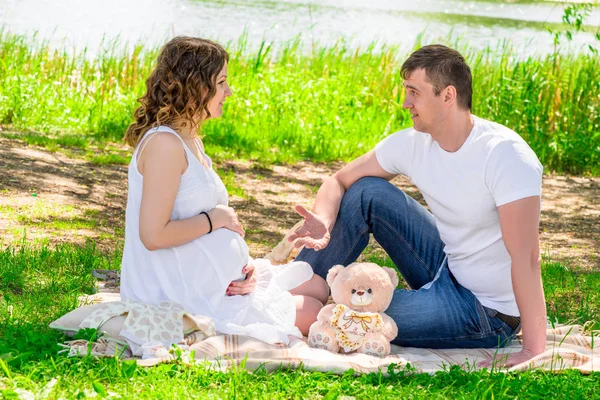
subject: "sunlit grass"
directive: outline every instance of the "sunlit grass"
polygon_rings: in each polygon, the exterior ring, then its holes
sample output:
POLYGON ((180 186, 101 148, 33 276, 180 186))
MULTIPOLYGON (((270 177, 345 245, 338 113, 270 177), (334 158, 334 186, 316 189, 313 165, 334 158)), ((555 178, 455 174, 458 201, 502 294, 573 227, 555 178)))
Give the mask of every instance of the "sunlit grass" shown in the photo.
POLYGON ((86 207, 81 208, 38 197, 31 202, 9 202, 0 205, 0 209, 4 222, 5 237, 1 239, 0 244, 13 245, 20 243, 29 235, 38 243, 52 239, 61 241, 67 238, 71 240, 75 238, 81 241, 90 236, 101 236, 103 240, 113 243, 117 242, 123 235, 123 227, 110 225, 105 217, 101 215, 100 210, 86 207))
POLYGON ((131 157, 129 156, 125 156, 118 154, 110 153, 108 154, 92 154, 88 156, 88 159, 92 164, 99 165, 118 164, 125 165, 129 164, 131 157))
POLYGON ((44 219, 51 219, 59 217, 71 218, 75 216, 77 213, 73 206, 69 205, 60 204, 53 202, 48 202, 40 198, 36 198, 33 202, 26 204, 6 204, 0 205, 0 212, 2 212, 4 216, 10 219, 14 219, 19 222, 27 224, 34 224, 39 222, 44 219))
POLYGON ((216 171, 226 187, 229 195, 237 196, 245 199, 249 197, 248 196, 244 189, 236 183, 236 176, 233 169, 227 169, 229 170, 219 168, 216 171))
MULTIPOLYGON (((129 398, 269 398, 318 398, 335 399, 339 396, 354 396, 358 398, 453 398, 460 399, 483 398, 593 398, 600 389, 598 373, 586 376, 574 371, 557 374, 540 371, 511 374, 465 371, 455 366, 434 375, 418 374, 411 368, 387 371, 391 375, 374 374, 355 376, 353 370, 341 376, 323 373, 285 370, 270 374, 260 370, 251 374, 240 367, 224 372, 209 370, 204 365, 188 366, 176 363, 141 369, 130 362, 116 359, 72 358, 57 356, 58 346, 66 337, 48 327, 49 323, 77 306, 77 297, 84 293, 93 293, 95 281, 91 274, 92 269, 119 269, 122 254, 119 250, 104 254, 90 242, 82 246, 68 245, 50 246, 26 244, 0 249, 0 392, 4 398, 28 392, 41 398, 83 398, 96 395, 129 398)), ((546 297, 552 317, 561 322, 584 322, 585 318, 598 316, 588 312, 598 309, 600 299, 596 289, 600 280, 600 273, 585 274, 545 260, 543 267, 546 297)), ((383 265, 390 261, 381 259, 383 265)))
MULTIPOLYGON (((256 51, 248 50, 244 36, 238 44, 230 44, 230 79, 234 94, 225 104, 225 118, 207 123, 203 129, 207 150, 218 159, 238 157, 260 159, 266 162, 293 162, 300 159, 310 159, 316 161, 349 160, 371 149, 380 139, 395 131, 412 125, 408 112, 402 108, 404 93, 398 69, 406 55, 393 48, 377 44, 361 49, 352 49, 343 40, 330 47, 301 48, 298 41, 292 41, 275 48, 266 42, 256 51)), ((108 143, 120 141, 132 118, 137 98, 144 93, 144 82, 154 63, 157 49, 144 49, 141 45, 127 53, 116 43, 92 60, 84 52, 75 54, 53 50, 46 44, 3 32, 0 38, 0 123, 29 133, 22 138, 30 143, 52 148, 76 148, 101 154, 108 143)), ((474 114, 504 124, 520 133, 536 152, 548 171, 600 174, 600 62, 598 58, 585 54, 535 56, 523 61, 508 46, 478 51, 462 48, 473 70, 475 89, 474 114)), ((126 155, 108 152, 115 155, 89 156, 96 163, 125 163, 126 155)))

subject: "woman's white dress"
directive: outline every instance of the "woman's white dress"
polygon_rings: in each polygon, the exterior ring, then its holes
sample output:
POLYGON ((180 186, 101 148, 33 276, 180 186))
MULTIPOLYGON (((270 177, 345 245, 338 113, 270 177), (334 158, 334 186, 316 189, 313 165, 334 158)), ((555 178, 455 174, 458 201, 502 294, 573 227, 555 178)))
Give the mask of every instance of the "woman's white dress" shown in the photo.
MULTIPOLYGON (((309 280, 313 274, 311 267, 305 262, 294 262, 284 265, 273 266, 266 260, 255 260, 257 279, 257 287, 251 295, 226 296, 226 290, 231 281, 244 279, 242 270, 249 260, 249 250, 243 238, 238 234, 225 228, 217 229, 188 243, 175 247, 150 251, 141 242, 139 234, 139 223, 143 176, 137 170, 139 144, 132 157, 128 174, 129 183, 126 216, 125 241, 121 274, 121 299, 153 304, 171 300, 183 305, 189 313, 212 317, 220 333, 249 335, 269 343, 283 342, 288 343, 288 335, 302 336, 296 325, 295 301, 288 291, 309 280)), ((228 205, 228 196, 225 186, 213 169, 210 158, 203 153, 209 167, 204 166, 181 140, 189 165, 182 175, 170 220, 186 219, 213 209, 219 204, 228 205)), ((181 139, 177 133, 168 127, 162 126, 148 131, 140 141, 142 145, 152 139, 148 136, 160 132, 169 132, 181 139)))

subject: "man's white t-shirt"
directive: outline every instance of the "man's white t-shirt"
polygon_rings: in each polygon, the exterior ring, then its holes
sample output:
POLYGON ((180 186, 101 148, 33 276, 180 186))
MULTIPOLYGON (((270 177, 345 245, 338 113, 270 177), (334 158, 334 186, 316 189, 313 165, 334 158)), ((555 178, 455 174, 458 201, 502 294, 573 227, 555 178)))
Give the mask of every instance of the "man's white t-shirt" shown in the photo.
POLYGON ((511 280, 511 259, 503 241, 497 207, 526 197, 541 196, 542 166, 533 151, 517 133, 501 125, 473 116, 474 126, 468 138, 459 150, 451 153, 443 150, 431 135, 417 131, 413 128, 396 132, 380 142, 375 149, 377 160, 384 170, 393 174, 407 175, 419 189, 432 213, 444 244, 450 270, 460 284, 471 291, 483 305, 508 315, 519 316, 511 280))

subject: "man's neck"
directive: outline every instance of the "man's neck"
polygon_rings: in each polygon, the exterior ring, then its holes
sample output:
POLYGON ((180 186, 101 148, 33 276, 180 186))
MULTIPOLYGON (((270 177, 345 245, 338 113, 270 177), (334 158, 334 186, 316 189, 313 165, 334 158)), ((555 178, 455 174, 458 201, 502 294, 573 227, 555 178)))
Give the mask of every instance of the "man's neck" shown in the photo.
POLYGON ((470 134, 474 125, 474 121, 470 113, 471 112, 459 112, 448 116, 445 120, 437 125, 430 133, 434 140, 436 140, 442 149, 448 152, 456 152, 463 146, 470 134))

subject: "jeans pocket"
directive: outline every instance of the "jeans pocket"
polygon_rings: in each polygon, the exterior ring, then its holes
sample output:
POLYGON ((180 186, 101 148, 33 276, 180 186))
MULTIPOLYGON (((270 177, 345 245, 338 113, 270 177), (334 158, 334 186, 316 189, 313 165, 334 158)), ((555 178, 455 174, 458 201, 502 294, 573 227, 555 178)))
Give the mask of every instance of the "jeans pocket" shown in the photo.
POLYGON ((489 317, 489 323, 492 330, 500 335, 504 339, 512 338, 515 334, 514 330, 504 321, 497 317, 498 311, 490 308, 484 307, 489 317))

